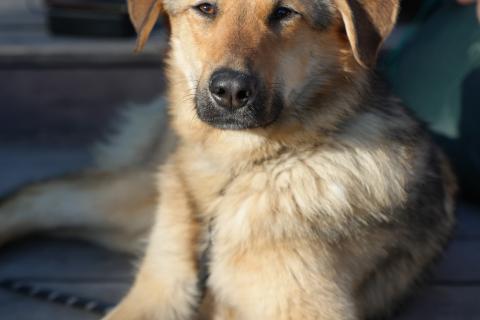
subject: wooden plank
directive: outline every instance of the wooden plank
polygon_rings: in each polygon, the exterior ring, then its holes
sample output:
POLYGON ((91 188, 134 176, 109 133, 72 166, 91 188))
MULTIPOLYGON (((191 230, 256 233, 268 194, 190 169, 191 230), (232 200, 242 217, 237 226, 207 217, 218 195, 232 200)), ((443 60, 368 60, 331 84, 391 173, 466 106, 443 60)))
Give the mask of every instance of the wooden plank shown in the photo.
MULTIPOLYGON (((479 302, 480 292, 480 287, 456 287, 436 286, 422 290, 414 299, 409 302, 394 320, 423 320, 427 319, 442 320, 480 320, 480 306, 479 302)), ((99 318, 89 314, 44 302, 0 291, 0 315, 3 320, 32 320, 32 314, 35 314, 35 320, 67 319, 72 320, 80 319, 87 320, 99 318)), ((61 284, 49 283, 49 287, 57 290, 90 296, 96 296, 113 301, 118 301, 128 288, 124 285, 99 285, 90 283, 80 284, 61 284)))
MULTIPOLYGON (((395 320, 423 320, 427 319, 442 320, 480 320, 480 287, 463 287, 433 286, 420 291, 415 297, 405 305, 395 320)), ((83 312, 74 310, 10 293, 0 291, 0 317, 5 320, 32 320, 32 314, 36 315, 35 320, 51 319, 68 320, 84 319, 86 320, 98 318, 83 312)), ((81 284, 71 283, 39 283, 44 286, 64 292, 69 292, 90 297, 98 297, 104 301, 111 302, 119 301, 128 288, 126 284, 105 284, 85 283, 81 284)))
POLYGON ((446 251, 443 258, 434 269, 435 278, 434 283, 445 284, 479 283, 480 281, 480 207, 465 203, 460 203, 457 213, 458 219, 456 234, 454 238, 451 242, 446 251))
POLYGON ((164 54, 168 46, 165 34, 161 33, 154 35, 142 53, 135 55, 133 51, 135 47, 135 39, 118 40, 96 39, 56 38, 45 33, 33 33, 29 32, 13 34, 9 33, 0 34, 0 68, 8 69, 17 68, 49 68, 96 67, 100 66, 117 67, 133 66, 158 67, 162 65, 164 54))
MULTIPOLYGON (((427 319, 442 320, 476 320, 480 319, 480 307, 479 302, 480 292, 480 288, 458 287, 460 288, 442 287, 433 287, 423 291, 417 298, 406 305, 404 309, 394 320, 423 320, 427 319)), ((60 320, 83 320, 98 319, 99 317, 80 311, 74 310, 44 302, 31 299, 0 291, 0 315, 3 320, 49 320, 53 319, 60 320)), ((98 286, 94 284, 76 285, 78 284, 56 285, 52 284, 52 288, 59 290, 72 290, 81 293, 95 292, 104 296, 111 296, 112 291, 119 297, 117 293, 125 290, 125 288, 114 286, 98 286)))
POLYGON ((92 163, 92 158, 88 151, 84 148, 79 147, 73 148, 49 147, 15 146, 8 146, 10 147, 0 146, 0 168, 2 168, 0 172, 0 195, 29 182, 40 180, 50 177, 82 169, 92 163))
POLYGON ((473 239, 480 240, 480 206, 467 203, 460 203, 458 207, 457 214, 458 221, 457 224, 457 228, 456 239, 473 239))
MULTIPOLYGON (((44 301, 31 298, 1 290, 0 291, 0 318, 3 320, 53 320, 92 320, 99 319, 101 317, 84 311, 78 310, 44 301)), ((82 296, 87 298, 98 299, 103 302, 112 303, 118 302, 128 290, 128 284, 106 283, 99 284, 97 283, 75 283, 35 282, 31 284, 36 284, 46 288, 82 296)))
POLYGON ((405 308, 395 320, 480 320, 480 287, 460 287, 438 286, 434 286, 425 289, 417 294, 415 298, 406 305, 405 308))
POLYGON ((465 283, 480 283, 480 241, 470 241, 454 240, 450 245, 442 260, 439 263, 434 269, 435 283, 439 283, 446 284, 450 283, 454 284, 465 283))
POLYGON ((116 305, 126 294, 131 285, 130 282, 114 282, 105 282, 101 283, 95 282, 36 282, 31 283, 43 287, 50 288, 62 292, 81 296, 86 298, 97 299, 101 302, 116 305))
MULTIPOLYGON (((0 96, 2 100, 2 105, 0 109, 0 139, 10 143, 19 141, 35 146, 36 143, 53 144, 90 143, 102 136, 106 129, 111 129, 110 124, 121 107, 132 103, 136 105, 147 104, 162 94, 165 84, 162 68, 151 68, 145 69, 135 66, 131 68, 83 68, 63 70, 59 69, 43 69, 39 70, 21 69, 0 70, 0 96)), ((3 141, 0 145, 5 145, 3 141)))
POLYGON ((79 241, 61 241, 50 239, 37 238, 10 244, 0 252, 0 279, 6 279, 54 281, 84 281, 109 282, 114 281, 127 283, 131 281, 134 272, 133 263, 133 257, 113 252, 79 241))
POLYGON ((4 68, 12 68, 12 66, 28 66, 32 67, 59 66, 65 67, 83 65, 101 66, 106 65, 160 65, 163 59, 163 55, 168 45, 165 31, 162 29, 155 34, 142 53, 135 55, 133 51, 135 44, 135 38, 108 38, 100 39, 96 38, 66 37, 52 36, 48 31, 46 25, 45 10, 42 0, 1 0, 0 5, 0 66, 4 68))
POLYGON ((45 18, 41 11, 42 11, 42 0, 0 0, 0 30, 8 29, 9 30, 15 30, 22 29, 26 27, 32 28, 37 27, 45 22, 45 18))

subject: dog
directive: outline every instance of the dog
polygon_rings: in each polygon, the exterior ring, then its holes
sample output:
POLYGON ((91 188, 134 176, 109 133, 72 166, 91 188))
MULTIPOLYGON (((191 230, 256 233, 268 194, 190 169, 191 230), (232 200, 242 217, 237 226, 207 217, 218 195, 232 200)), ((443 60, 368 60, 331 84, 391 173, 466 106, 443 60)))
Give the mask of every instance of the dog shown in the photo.
POLYGON ((176 0, 128 0, 129 13, 138 34, 137 50, 141 50, 160 15, 167 15, 170 26, 170 51, 166 60, 169 85, 167 101, 125 111, 116 134, 96 148, 96 166, 84 172, 24 187, 0 201, 2 243, 29 232, 58 230, 119 250, 144 253, 134 284, 125 299, 105 318, 109 320, 176 320, 199 319, 230 320, 334 320, 368 319, 388 316, 409 293, 447 243, 454 225, 455 179, 443 154, 432 142, 426 130, 379 81, 374 72, 378 50, 395 25, 399 0, 218 0, 214 1, 176 0), (165 122, 164 105, 168 105, 169 126, 165 122))

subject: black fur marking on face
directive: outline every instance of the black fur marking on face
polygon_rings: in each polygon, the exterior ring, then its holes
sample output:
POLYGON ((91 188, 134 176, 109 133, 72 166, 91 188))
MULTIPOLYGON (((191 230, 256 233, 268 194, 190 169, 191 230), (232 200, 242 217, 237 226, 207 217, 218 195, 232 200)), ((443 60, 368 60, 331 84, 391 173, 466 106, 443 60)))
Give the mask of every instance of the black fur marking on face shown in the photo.
POLYGON ((332 24, 333 18, 333 8, 331 0, 312 0, 307 2, 306 7, 307 11, 307 16, 310 17, 315 27, 321 29, 326 29, 332 24))

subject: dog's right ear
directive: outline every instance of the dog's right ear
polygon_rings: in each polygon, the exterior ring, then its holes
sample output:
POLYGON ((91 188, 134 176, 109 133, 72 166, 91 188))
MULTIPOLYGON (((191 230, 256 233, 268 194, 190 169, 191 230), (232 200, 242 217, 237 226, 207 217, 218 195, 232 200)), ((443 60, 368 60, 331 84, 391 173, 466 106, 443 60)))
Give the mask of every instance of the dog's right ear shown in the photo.
POLYGON ((130 18, 136 31, 138 35, 136 47, 135 51, 137 52, 141 51, 144 47, 159 17, 163 10, 163 0, 128 0, 128 7, 130 18))
POLYGON ((393 29, 396 21, 399 10, 399 0, 334 0, 341 14, 344 24, 346 33, 352 49, 354 56, 358 63, 364 67, 369 68, 375 64, 378 52, 381 45, 393 29))

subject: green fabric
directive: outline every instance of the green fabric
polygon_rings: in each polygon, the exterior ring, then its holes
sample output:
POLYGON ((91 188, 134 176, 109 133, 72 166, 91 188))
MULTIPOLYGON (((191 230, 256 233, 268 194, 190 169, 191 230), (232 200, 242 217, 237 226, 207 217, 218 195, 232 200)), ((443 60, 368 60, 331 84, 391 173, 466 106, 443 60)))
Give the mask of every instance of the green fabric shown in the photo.
POLYGON ((402 98, 409 107, 413 109, 420 118, 424 120, 437 135, 440 142, 445 147, 456 167, 465 191, 480 200, 480 119, 480 74, 472 76, 480 66, 480 28, 472 6, 462 7, 452 3, 442 5, 422 24, 404 47, 392 53, 386 60, 386 72, 395 93, 402 98))

